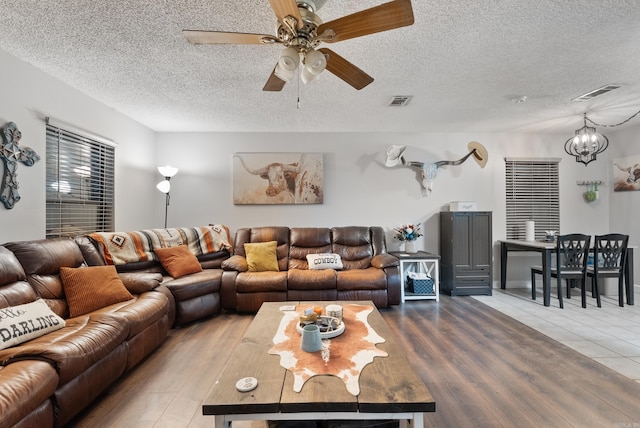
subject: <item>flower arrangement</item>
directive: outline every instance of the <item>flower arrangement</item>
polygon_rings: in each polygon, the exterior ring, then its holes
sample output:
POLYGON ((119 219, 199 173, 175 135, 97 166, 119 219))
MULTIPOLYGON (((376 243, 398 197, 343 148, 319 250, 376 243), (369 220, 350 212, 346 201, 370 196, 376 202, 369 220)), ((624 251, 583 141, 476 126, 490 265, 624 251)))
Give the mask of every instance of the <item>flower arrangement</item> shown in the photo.
POLYGON ((393 238, 402 241, 414 241, 424 235, 420 231, 420 225, 406 224, 394 229, 395 234, 393 238))

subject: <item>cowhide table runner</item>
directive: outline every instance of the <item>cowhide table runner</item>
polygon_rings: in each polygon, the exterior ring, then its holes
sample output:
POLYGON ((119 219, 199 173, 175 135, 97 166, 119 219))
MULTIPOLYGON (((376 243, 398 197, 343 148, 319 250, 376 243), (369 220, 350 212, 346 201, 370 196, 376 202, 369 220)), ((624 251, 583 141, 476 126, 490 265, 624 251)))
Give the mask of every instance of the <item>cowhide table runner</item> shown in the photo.
POLYGON ((356 397, 360 393, 359 377, 362 370, 366 365, 373 362, 374 357, 387 357, 387 353, 377 348, 376 344, 385 342, 385 339, 378 335, 369 324, 367 318, 374 308, 370 306, 354 304, 344 304, 343 309, 343 321, 345 325, 345 330, 341 335, 331 339, 324 339, 322 351, 310 353, 300 349, 301 335, 295 330, 301 314, 312 305, 297 305, 295 311, 285 311, 276 334, 273 339, 274 345, 268 352, 272 354, 280 355, 280 362, 281 366, 291 371, 294 376, 293 390, 300 393, 305 382, 310 378, 317 375, 332 375, 341 378, 345 384, 348 392, 356 397))

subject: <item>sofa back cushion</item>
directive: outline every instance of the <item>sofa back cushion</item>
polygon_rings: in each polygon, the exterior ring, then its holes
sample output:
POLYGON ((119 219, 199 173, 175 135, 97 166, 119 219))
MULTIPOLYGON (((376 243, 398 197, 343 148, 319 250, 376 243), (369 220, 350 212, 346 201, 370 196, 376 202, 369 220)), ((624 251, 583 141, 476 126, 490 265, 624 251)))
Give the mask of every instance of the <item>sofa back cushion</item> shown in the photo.
POLYGON ((370 228, 362 226, 349 226, 347 227, 336 227, 332 228, 332 253, 336 253, 342 258, 343 264, 345 270, 356 269, 366 269, 370 267, 372 258, 375 254, 370 228))
POLYGON ((272 227, 239 228, 236 232, 233 249, 234 254, 246 257, 244 243, 254 243, 276 241, 276 253, 278 261, 278 265, 279 271, 286 271, 288 267, 289 247, 289 228, 280 226, 270 226, 272 227))
POLYGON ((80 248, 72 238, 63 237, 59 238, 13 242, 4 245, 13 252, 25 271, 27 280, 31 286, 41 298, 45 299, 54 312, 65 319, 68 315, 68 309, 59 272, 61 267, 69 267, 73 268, 84 266, 85 262, 80 248))
POLYGON ((308 261, 306 256, 310 254, 327 253, 331 253, 331 230, 328 228, 290 228, 290 243, 289 252, 288 269, 308 269, 308 261))
POLYGON ((20 263, 13 253, 3 246, 0 246, 0 308, 19 305, 35 301, 37 296, 34 290, 26 281, 26 275, 20 263))

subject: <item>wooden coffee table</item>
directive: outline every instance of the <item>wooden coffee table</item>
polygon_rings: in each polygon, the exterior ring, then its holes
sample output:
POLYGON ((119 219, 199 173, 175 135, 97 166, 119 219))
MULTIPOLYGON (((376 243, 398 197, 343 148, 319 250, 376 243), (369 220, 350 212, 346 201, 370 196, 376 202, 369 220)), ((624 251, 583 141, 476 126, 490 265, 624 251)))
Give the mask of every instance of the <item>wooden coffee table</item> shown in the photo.
MULTIPOLYGON (((369 323, 386 341, 376 346, 388 353, 388 357, 378 357, 363 369, 359 382, 360 393, 357 397, 347 392, 344 382, 336 376, 315 376, 308 380, 299 394, 293 391, 293 374, 280 365, 280 356, 267 353, 273 346, 273 339, 283 315, 279 308, 286 305, 295 305, 299 302, 270 302, 264 303, 234 351, 227 365, 203 403, 203 415, 215 415, 216 428, 230 427, 233 420, 399 420, 402 426, 408 426, 408 421, 412 421, 411 427, 423 428, 424 412, 435 412, 435 401, 414 369, 409 363, 389 327, 371 302, 335 302, 339 304, 355 303, 372 306, 374 310, 368 316, 369 323), (251 392, 238 392, 235 386, 237 381, 245 377, 255 377, 258 381, 258 387, 251 392)), ((321 302, 322 306, 334 302, 321 302)))

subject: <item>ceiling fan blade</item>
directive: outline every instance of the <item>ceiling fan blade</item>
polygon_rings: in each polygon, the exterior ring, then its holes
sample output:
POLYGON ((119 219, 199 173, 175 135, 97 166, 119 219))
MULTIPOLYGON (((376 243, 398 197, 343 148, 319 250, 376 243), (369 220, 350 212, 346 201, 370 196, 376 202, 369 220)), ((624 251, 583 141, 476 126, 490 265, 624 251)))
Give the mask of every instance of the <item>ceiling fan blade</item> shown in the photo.
POLYGON ((209 31, 183 30, 183 33, 188 41, 193 44, 255 44, 274 43, 279 42, 275 37, 270 35, 246 33, 227 32, 209 31))
POLYGON ((296 18, 297 22, 297 28, 299 29, 303 27, 303 23, 297 4, 296 0, 270 0, 271 6, 275 13, 278 18, 279 22, 285 23, 285 17, 290 16, 296 18))
POLYGON ((329 49, 325 48, 319 49, 319 51, 327 57, 327 64, 326 69, 356 89, 359 90, 365 87, 374 81, 374 79, 359 68, 353 64, 329 49))
POLYGON ((390 30, 414 24, 414 16, 410 0, 396 0, 322 24, 317 28, 317 33, 321 34, 326 30, 332 30, 336 33, 333 38, 322 39, 323 41, 331 43, 371 34, 390 30))
POLYGON ((263 91, 281 91, 284 87, 286 83, 286 82, 282 80, 275 75, 275 67, 268 80, 263 88, 263 91))

